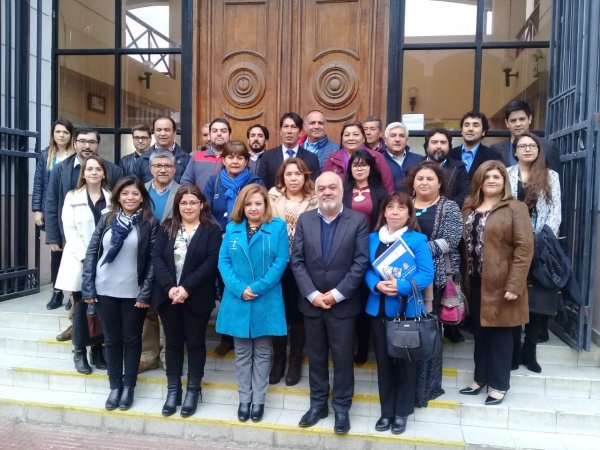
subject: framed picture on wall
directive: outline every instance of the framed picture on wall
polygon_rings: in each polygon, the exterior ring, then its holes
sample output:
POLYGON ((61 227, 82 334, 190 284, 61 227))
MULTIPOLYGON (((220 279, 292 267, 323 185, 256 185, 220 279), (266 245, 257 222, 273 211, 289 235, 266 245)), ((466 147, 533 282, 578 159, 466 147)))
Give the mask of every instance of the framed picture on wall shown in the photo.
POLYGON ((88 110, 104 114, 106 110, 106 99, 105 97, 88 93, 87 96, 87 108, 88 110))

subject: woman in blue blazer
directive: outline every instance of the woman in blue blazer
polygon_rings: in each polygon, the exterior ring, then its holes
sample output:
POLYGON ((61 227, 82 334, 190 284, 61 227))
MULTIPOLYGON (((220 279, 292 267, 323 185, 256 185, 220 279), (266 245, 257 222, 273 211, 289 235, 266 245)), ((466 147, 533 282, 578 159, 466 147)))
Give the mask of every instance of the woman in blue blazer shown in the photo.
POLYGON ((268 385, 271 351, 271 336, 282 336, 287 334, 287 327, 281 285, 281 279, 289 259, 289 245, 286 223, 282 219, 273 218, 266 189, 259 184, 250 184, 241 190, 231 215, 231 221, 227 226, 219 256, 219 268, 225 287, 216 324, 217 331, 234 337, 239 397, 238 419, 243 422, 250 418, 255 422, 261 421, 264 412, 264 403, 268 385))
MULTIPOLYGON (((371 265, 366 274, 366 283, 371 292, 367 301, 366 311, 372 318, 372 329, 377 363, 379 392, 381 408, 381 416, 375 427, 377 431, 385 431, 391 428, 392 434, 400 434, 405 431, 407 418, 414 410, 417 363, 391 358, 387 353, 385 321, 397 315, 400 307, 400 297, 408 297, 406 308, 406 317, 415 317, 417 310, 416 300, 411 296, 412 288, 410 281, 405 279, 384 280, 371 265)), ((418 225, 413 204, 409 196, 401 192, 395 192, 388 195, 382 204, 376 231, 370 235, 370 258, 371 264, 401 237, 414 254, 417 269, 412 278, 420 291, 432 283, 434 276, 433 263, 426 236, 416 231, 418 225)), ((425 306, 430 312, 433 305, 429 301, 425 306)))

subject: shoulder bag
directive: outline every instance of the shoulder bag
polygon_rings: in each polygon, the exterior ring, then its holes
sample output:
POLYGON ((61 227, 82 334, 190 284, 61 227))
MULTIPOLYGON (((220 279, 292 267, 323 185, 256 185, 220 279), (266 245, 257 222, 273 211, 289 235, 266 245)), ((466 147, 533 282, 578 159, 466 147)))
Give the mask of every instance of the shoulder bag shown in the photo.
POLYGON ((439 315, 440 320, 443 324, 450 325, 457 325, 463 321, 466 315, 466 300, 459 283, 455 283, 451 274, 451 271, 448 254, 444 255, 447 278, 447 281, 441 299, 439 315))

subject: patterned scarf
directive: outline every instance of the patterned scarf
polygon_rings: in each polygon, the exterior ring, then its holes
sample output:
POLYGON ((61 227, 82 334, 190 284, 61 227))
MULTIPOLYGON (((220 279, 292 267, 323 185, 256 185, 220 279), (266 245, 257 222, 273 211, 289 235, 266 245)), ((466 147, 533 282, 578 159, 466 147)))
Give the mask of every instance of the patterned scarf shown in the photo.
POLYGON ((220 175, 220 181, 225 188, 226 188, 225 197, 227 204, 227 218, 231 217, 232 211, 239 192, 246 184, 250 178, 251 172, 246 168, 234 178, 230 177, 225 169, 221 170, 220 175))
POLYGON ((112 220, 111 227, 112 232, 110 244, 111 245, 102 264, 111 263, 115 259, 122 247, 125 240, 132 229, 139 221, 142 214, 142 209, 140 208, 135 213, 128 217, 121 208, 112 220))

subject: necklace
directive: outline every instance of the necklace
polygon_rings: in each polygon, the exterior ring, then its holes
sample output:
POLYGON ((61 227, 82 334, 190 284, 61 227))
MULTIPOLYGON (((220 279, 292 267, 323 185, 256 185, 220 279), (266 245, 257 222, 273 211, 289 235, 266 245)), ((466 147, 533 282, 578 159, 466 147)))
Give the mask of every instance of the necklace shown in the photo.
POLYGON ((368 186, 364 188, 359 188, 357 187, 353 189, 353 194, 355 194, 353 200, 356 202, 361 202, 365 200, 366 198, 363 194, 371 191, 370 190, 369 186, 368 186))
POLYGON ((429 208, 435 205, 439 201, 440 197, 438 196, 433 202, 428 205, 424 208, 415 208, 421 210, 415 213, 416 217, 419 217, 427 212, 429 208))

